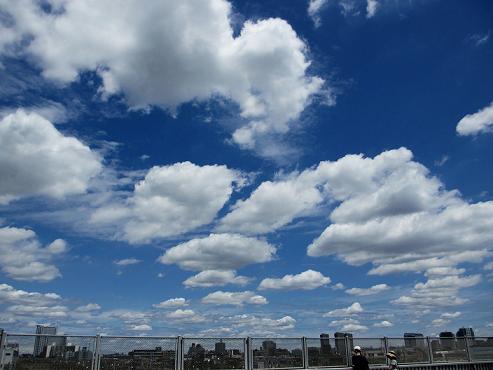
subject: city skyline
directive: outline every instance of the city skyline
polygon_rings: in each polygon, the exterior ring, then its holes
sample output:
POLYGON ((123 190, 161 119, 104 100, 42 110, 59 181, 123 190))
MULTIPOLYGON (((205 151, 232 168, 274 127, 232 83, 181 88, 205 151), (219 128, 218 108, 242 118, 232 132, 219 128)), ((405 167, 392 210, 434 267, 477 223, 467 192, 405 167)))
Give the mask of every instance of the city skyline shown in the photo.
MULTIPOLYGON (((8 333, 35 333, 37 325, 55 328, 60 334, 186 337, 319 337, 320 333, 352 333, 354 337, 403 337, 403 332, 435 337, 447 331, 456 335, 459 328, 471 328, 476 337, 493 337, 493 144, 493 3, 488 0, 296 0, 147 0, 128 0, 120 7, 113 0, 81 1, 71 0, 0 0, 0 326, 8 333)), ((340 354, 314 351, 319 362, 342 361, 340 354)), ((39 340, 36 353, 47 344, 39 340)), ((417 349, 408 356, 423 356, 417 349)))

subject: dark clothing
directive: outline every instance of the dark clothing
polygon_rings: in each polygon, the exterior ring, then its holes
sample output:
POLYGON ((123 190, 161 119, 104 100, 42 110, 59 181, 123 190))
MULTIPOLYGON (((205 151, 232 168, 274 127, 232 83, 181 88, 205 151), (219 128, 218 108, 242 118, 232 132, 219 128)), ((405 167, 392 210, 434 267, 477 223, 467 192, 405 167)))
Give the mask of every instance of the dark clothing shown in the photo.
POLYGON ((355 370, 369 370, 369 365, 368 361, 365 356, 361 355, 353 355, 352 358, 352 369, 355 370))

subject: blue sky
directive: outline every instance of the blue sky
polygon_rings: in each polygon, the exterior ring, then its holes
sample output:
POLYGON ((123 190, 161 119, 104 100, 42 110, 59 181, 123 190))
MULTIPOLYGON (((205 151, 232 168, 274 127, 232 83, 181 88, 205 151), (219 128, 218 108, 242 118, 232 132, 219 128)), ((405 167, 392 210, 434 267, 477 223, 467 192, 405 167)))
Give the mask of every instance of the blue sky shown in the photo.
POLYGON ((85 2, 24 0, 16 2, 0 1, 0 327, 17 332, 32 332, 36 323, 56 324, 62 332, 87 334, 255 336, 317 336, 322 332, 349 331, 359 336, 399 336, 408 331, 431 335, 469 325, 480 335, 492 334, 493 234, 493 174, 491 170, 493 118, 493 39, 493 7, 490 1, 319 0, 275 1, 149 1, 145 7, 133 0, 117 8, 112 1, 85 2))

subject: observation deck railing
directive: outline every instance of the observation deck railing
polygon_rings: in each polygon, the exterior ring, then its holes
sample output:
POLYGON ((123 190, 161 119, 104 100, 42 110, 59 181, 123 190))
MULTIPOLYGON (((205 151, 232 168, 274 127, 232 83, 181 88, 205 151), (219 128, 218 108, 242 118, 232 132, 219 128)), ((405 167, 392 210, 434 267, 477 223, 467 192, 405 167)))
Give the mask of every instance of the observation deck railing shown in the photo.
POLYGON ((1 331, 0 336, 0 370, 176 370, 241 369, 245 370, 262 369, 314 369, 318 368, 337 369, 351 368, 351 349, 356 345, 360 346, 373 369, 386 368, 387 362, 385 354, 392 349, 397 354, 399 367, 408 370, 493 370, 493 337, 441 338, 428 337, 396 338, 361 338, 357 337, 321 338, 298 337, 294 338, 264 338, 260 337, 232 338, 181 337, 77 335, 17 334, 1 331))

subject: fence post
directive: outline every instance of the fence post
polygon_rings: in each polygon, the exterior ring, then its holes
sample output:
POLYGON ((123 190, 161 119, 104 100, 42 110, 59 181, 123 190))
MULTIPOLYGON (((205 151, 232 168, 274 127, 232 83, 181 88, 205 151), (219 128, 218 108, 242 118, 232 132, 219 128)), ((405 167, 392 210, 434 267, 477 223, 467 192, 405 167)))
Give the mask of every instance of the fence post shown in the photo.
POLYGON ((430 338, 428 335, 426 338, 427 342, 427 346, 429 359, 429 363, 433 363, 433 353, 430 338))
POLYGON ((181 370, 180 362, 181 354, 181 346, 180 344, 181 338, 182 337, 178 336, 175 341, 175 370, 181 370))
POLYGON ((389 363, 388 359, 386 355, 387 354, 389 350, 388 343, 388 339, 387 337, 383 337, 384 350, 384 354, 386 361, 387 366, 389 363))
POLYGON ((95 345, 93 357, 91 365, 91 370, 99 370, 100 368, 100 350, 101 342, 100 340, 101 338, 99 334, 95 336, 95 345))
POLYGON ((352 357, 351 359, 352 348, 350 348, 350 342, 347 335, 344 335, 345 344, 346 354, 346 358, 347 366, 350 367, 352 366, 352 357))
POLYGON ((252 370, 253 368, 253 352, 252 341, 251 337, 247 337, 245 342, 246 344, 245 356, 246 362, 246 369, 248 370, 252 370))
POLYGON ((302 339, 302 354, 303 368, 306 369, 309 367, 308 360, 308 353, 307 342, 307 338, 303 336, 301 339, 302 339))
POLYGON ((4 354, 6 343, 6 334, 4 330, 2 329, 0 329, 0 369, 4 369, 4 354))
POLYGON ((471 357, 470 349, 469 344, 469 337, 467 335, 464 337, 465 343, 466 354, 467 356, 468 362, 472 362, 474 360, 471 357))
POLYGON ((244 343, 244 368, 245 370, 249 370, 249 346, 250 348, 249 338, 247 337, 243 339, 244 343))

